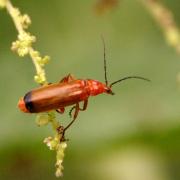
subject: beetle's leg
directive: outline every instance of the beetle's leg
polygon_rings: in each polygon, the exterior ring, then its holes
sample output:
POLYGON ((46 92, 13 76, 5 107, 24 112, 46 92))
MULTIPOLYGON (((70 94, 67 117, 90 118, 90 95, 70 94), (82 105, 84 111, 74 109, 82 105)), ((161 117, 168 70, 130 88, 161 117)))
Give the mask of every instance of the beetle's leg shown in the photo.
POLYGON ((65 110, 65 108, 63 106, 62 108, 56 109, 56 113, 57 112, 61 114, 63 114, 65 110))
POLYGON ((66 141, 65 137, 65 133, 64 128, 63 126, 59 126, 57 129, 58 134, 60 134, 61 135, 60 142, 62 142, 66 141))
MULTIPOLYGON (((88 100, 85 100, 83 106, 83 108, 80 108, 79 106, 79 110, 82 111, 86 110, 88 104, 88 100)), ((77 106, 73 106, 70 110, 69 113, 70 119, 72 116, 72 112, 76 107, 77 106)))
POLYGON ((88 104, 88 100, 85 100, 83 106, 83 108, 81 108, 79 107, 79 103, 78 103, 74 106, 72 107, 69 113, 70 117, 72 116, 72 112, 75 108, 74 117, 73 115, 73 120, 64 128, 62 133, 62 137, 60 141, 65 141, 65 131, 73 124, 77 117, 79 110, 83 111, 86 110, 88 104))
POLYGON ((78 109, 82 111, 86 110, 88 103, 88 99, 84 101, 83 108, 80 108, 78 109))
POLYGON ((70 110, 69 113, 70 119, 72 116, 72 112, 76 107, 77 106, 73 106, 70 110))
POLYGON ((65 137, 65 131, 73 124, 77 117, 78 113, 80 109, 79 107, 79 103, 77 103, 75 107, 74 105, 72 109, 76 108, 75 109, 74 116, 73 115, 73 120, 64 128, 60 126, 60 128, 63 128, 61 132, 60 132, 62 135, 60 140, 61 142, 66 140, 65 137))
POLYGON ((76 79, 73 75, 69 74, 63 78, 60 82, 60 83, 73 81, 74 80, 76 79))
POLYGON ((73 115, 73 120, 64 128, 64 132, 71 126, 77 117, 78 113, 80 109, 79 107, 79 103, 77 103, 75 107, 73 109, 75 108, 74 117, 73 115))

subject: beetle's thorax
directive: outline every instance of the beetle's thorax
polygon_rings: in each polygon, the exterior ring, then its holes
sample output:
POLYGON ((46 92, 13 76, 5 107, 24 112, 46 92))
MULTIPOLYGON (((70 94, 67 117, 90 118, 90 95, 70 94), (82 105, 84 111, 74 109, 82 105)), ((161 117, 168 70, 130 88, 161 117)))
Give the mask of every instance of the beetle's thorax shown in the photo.
POLYGON ((87 82, 87 84, 89 91, 90 96, 95 96, 99 94, 105 93, 112 94, 108 92, 111 91, 109 87, 108 87, 104 84, 96 80, 94 80, 88 79, 87 82))

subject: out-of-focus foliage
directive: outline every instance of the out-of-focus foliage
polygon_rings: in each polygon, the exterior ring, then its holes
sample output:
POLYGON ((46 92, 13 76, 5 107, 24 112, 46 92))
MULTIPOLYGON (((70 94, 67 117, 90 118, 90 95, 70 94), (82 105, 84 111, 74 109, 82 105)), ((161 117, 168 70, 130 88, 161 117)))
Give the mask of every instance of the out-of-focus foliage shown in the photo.
MULTIPOLYGON (((135 80, 127 81, 114 87, 115 96, 102 95, 90 98, 88 109, 80 113, 76 122, 66 135, 69 140, 64 163, 64 179, 94 179, 113 180, 120 179, 127 180, 131 179, 166 180, 179 180, 180 152, 179 140, 180 134, 179 121, 180 93, 175 77, 180 70, 180 63, 179 58, 175 51, 166 44, 162 32, 142 4, 137 1, 122 0, 117 7, 101 16, 94 13, 94 7, 97 2, 76 0, 76 2, 68 1, 20 1, 14 0, 13 4, 29 14, 32 20, 30 30, 38 39, 36 46, 40 51, 51 56, 52 60, 46 67, 47 75, 50 82, 57 82, 68 73, 72 73, 78 78, 90 78, 104 81, 103 62, 103 46, 100 37, 102 33, 106 43, 106 49, 108 76, 110 82, 128 75, 139 75, 151 79, 151 83, 135 80)), ((51 129, 47 127, 40 128, 35 126, 35 115, 23 114, 16 107, 18 99, 31 89, 37 87, 33 80, 34 70, 32 63, 28 57, 22 60, 10 51, 11 42, 16 39, 17 34, 10 18, 5 11, 0 11, 0 92, 1 106, 0 110, 1 116, 0 135, 0 179, 54 179, 54 156, 42 142, 47 135, 51 133, 51 129)), ((162 2, 173 12, 176 22, 180 26, 179 0, 170 1, 164 0, 162 2)), ((58 117, 65 125, 69 122, 68 109, 65 115, 58 117)))
POLYGON ((94 7, 95 8, 95 12, 98 14, 102 14, 107 12, 105 11, 111 10, 118 5, 118 0, 98 0, 94 7))

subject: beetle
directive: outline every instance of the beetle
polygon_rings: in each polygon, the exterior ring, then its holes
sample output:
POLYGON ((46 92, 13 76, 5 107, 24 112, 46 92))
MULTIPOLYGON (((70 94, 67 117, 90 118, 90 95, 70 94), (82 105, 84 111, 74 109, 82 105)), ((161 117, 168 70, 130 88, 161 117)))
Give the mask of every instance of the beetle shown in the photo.
POLYGON ((96 80, 90 79, 77 79, 70 74, 63 78, 60 82, 56 83, 49 84, 30 91, 26 93, 24 97, 20 98, 19 103, 18 101, 18 106, 20 110, 26 113, 36 113, 47 112, 53 110, 55 110, 62 114, 65 110, 65 107, 73 105, 72 109, 70 111, 70 115, 74 108, 74 113, 72 121, 63 129, 63 137, 65 132, 71 125, 77 117, 79 111, 83 111, 86 110, 88 104, 88 100, 90 96, 95 96, 104 93, 114 95, 114 93, 111 88, 116 84, 125 80, 134 78, 149 81, 151 80, 138 76, 128 76, 113 82, 109 85, 107 78, 106 58, 105 49, 105 44, 103 39, 104 51, 104 69, 105 83, 96 80), (81 102, 83 102, 83 107, 81 108, 79 104, 81 102))

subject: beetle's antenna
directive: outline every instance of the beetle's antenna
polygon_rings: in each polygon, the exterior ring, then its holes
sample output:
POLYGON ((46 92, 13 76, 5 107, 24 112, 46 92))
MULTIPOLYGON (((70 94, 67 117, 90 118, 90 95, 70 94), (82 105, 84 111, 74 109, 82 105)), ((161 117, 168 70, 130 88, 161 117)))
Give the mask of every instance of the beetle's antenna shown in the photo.
POLYGON ((104 49, 104 71, 105 75, 104 73, 105 77, 105 82, 106 86, 108 86, 107 73, 106 59, 106 51, 105 42, 103 36, 101 35, 102 40, 104 49))
POLYGON ((125 80, 134 78, 135 79, 139 79, 147 81, 151 81, 150 80, 142 77, 136 76, 127 76, 129 77, 125 77, 110 84, 109 88, 110 86, 110 88, 115 84, 125 80))

